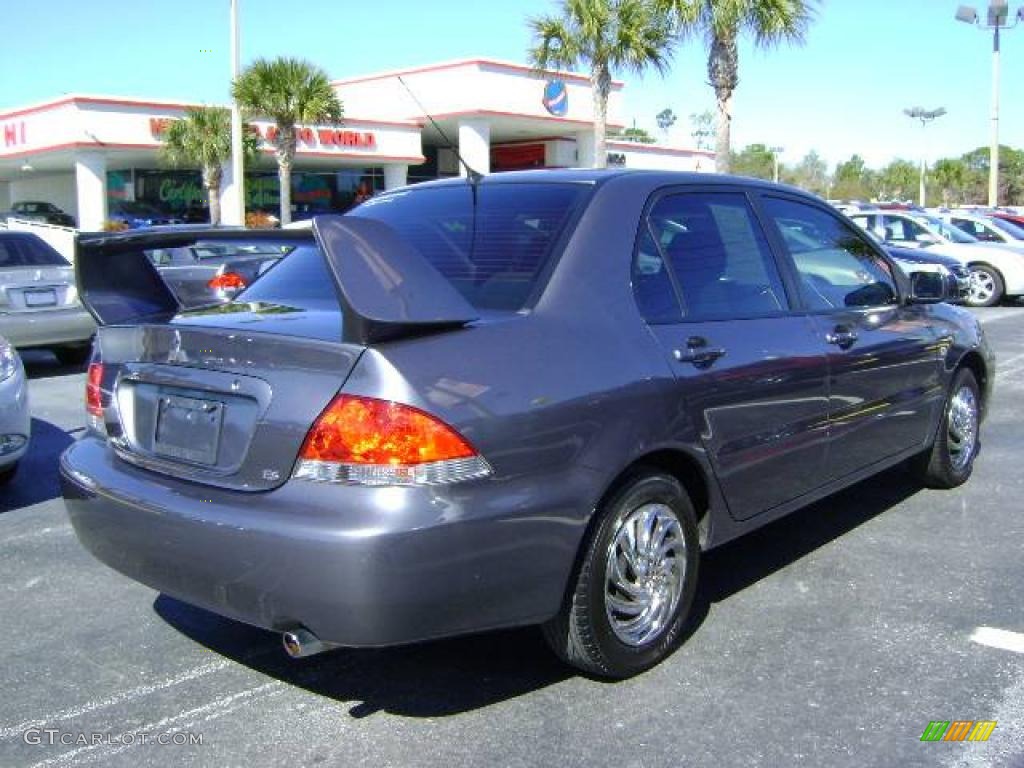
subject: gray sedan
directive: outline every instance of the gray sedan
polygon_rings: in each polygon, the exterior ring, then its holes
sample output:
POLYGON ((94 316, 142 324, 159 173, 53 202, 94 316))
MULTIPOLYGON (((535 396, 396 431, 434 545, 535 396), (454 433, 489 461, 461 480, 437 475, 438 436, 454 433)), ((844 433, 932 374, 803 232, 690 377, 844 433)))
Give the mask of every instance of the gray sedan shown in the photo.
POLYGON ((88 430, 61 458, 60 475, 71 522, 83 546, 116 570, 181 600, 281 633, 286 651, 297 658, 337 646, 386 646, 508 626, 539 624, 557 655, 590 674, 619 678, 648 669, 678 645, 693 602, 703 552, 897 463, 908 462, 924 485, 951 489, 970 479, 996 371, 982 328, 968 312, 946 303, 945 282, 934 273, 903 273, 877 244, 822 201, 792 188, 724 176, 617 170, 508 173, 418 185, 377 196, 348 214, 315 219, 315 241, 292 252, 230 303, 184 312, 143 251, 115 247, 79 254, 82 297, 102 323, 85 388, 88 430), (817 247, 793 251, 782 234, 784 226, 815 233, 817 247))
POLYGON ((7 340, 0 336, 0 485, 6 484, 13 478, 20 460, 28 450, 30 431, 30 417, 27 384, 23 365, 15 349, 7 340))
POLYGON ((64 364, 80 364, 88 358, 91 338, 96 328, 94 321, 79 300, 72 266, 64 257, 36 235, 24 232, 0 231, 0 332, 17 348, 50 348, 64 364))

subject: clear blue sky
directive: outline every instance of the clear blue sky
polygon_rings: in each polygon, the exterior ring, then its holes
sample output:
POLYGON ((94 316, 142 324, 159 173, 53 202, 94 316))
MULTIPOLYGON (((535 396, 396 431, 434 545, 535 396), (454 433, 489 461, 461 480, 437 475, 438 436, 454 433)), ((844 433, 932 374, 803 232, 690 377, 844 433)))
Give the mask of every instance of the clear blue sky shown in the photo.
MULTIPOLYGON (((755 142, 784 146, 783 160, 792 163, 814 148, 832 163, 859 151, 874 167, 897 157, 956 155, 988 143, 991 72, 991 36, 953 20, 957 0, 825 0, 804 47, 761 52, 744 43, 740 53, 740 85, 734 100, 734 148, 755 142), (950 112, 924 132, 901 111, 916 104, 931 109, 942 105, 950 112)), ((206 102, 226 102, 229 76, 228 0, 54 0, 26 3, 9 0, 0 13, 4 26, 3 74, 0 80, 0 109, 79 92, 206 102)), ((353 0, 241 0, 243 63, 258 56, 299 55, 314 61, 336 78, 465 57, 484 57, 524 62, 529 39, 524 17, 557 8, 551 0, 503 2, 380 0, 372 2, 353 0)), ((626 119, 654 131, 656 112, 669 106, 681 117, 676 129, 685 136, 690 131, 686 115, 713 107, 701 42, 692 40, 679 47, 669 75, 624 76, 626 119)), ((1024 28, 1023 24, 1003 37, 1002 143, 1024 149, 1024 101, 1019 94, 1024 67, 1024 28)))

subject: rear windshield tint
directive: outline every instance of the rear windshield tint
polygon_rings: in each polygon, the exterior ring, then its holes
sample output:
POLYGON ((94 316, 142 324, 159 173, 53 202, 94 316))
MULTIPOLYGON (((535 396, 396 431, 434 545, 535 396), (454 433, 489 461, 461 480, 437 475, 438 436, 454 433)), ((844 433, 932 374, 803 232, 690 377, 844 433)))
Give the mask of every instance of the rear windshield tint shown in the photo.
POLYGON ((70 266, 69 262, 59 253, 42 240, 33 236, 15 235, 0 238, 0 268, 7 267, 45 267, 49 266, 64 267, 70 266))
POLYGON ((317 245, 305 244, 295 247, 293 251, 270 268, 235 300, 246 302, 265 302, 307 308, 338 308, 339 302, 332 277, 328 271, 328 267, 317 245))
POLYGON ((590 187, 573 184, 543 183, 483 184, 477 187, 474 217, 474 190, 468 183, 464 185, 405 190, 371 199, 347 215, 379 220, 394 228, 426 258, 471 304, 480 309, 519 310, 525 306, 547 275, 548 267, 558 256, 555 252, 590 191, 590 187))

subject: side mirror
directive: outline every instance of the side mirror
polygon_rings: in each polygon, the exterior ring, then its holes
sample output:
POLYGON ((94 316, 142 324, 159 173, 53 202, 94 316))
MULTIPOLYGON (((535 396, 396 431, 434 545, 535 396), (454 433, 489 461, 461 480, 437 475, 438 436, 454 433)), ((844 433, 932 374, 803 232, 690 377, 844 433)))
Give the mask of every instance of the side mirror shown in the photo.
POLYGON ((916 304, 932 304, 944 301, 948 298, 947 282, 944 274, 937 272, 926 272, 916 271, 909 274, 911 286, 907 303, 916 304))

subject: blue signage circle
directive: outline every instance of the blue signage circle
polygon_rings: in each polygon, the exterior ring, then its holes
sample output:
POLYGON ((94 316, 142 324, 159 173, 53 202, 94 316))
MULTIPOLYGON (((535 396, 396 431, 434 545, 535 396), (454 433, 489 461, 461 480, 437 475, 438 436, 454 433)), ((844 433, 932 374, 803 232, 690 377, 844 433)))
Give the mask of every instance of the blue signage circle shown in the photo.
POLYGON ((558 79, 554 79, 547 82, 544 89, 543 104, 547 111, 554 116, 561 117, 566 115, 568 110, 568 93, 564 81, 558 79))

